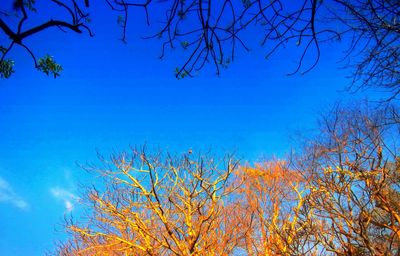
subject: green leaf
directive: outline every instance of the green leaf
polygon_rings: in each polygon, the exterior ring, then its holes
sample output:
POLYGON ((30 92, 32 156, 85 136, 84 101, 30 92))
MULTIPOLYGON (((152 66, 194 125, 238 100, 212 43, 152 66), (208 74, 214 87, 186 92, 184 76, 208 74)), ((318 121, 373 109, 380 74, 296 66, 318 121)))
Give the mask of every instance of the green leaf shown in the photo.
POLYGON ((9 78, 12 74, 13 73, 15 72, 13 68, 14 66, 14 61, 10 59, 6 59, 8 60, 4 60, 0 61, 0 77, 5 79, 9 78))
POLYGON ((51 75, 55 78, 59 76, 60 76, 60 72, 63 70, 62 66, 55 62, 54 58, 52 56, 46 55, 45 57, 41 58, 38 61, 37 68, 40 72, 41 71, 47 75, 51 75))
POLYGON ((23 2, 25 3, 24 4, 28 9, 29 10, 33 12, 37 12, 37 10, 34 6, 35 2, 35 0, 28 0, 23 2))
POLYGON ((185 49, 187 49, 189 45, 189 42, 185 41, 183 41, 182 43, 181 41, 181 46, 185 49))
POLYGON ((249 8, 252 4, 250 0, 242 0, 242 3, 245 8, 249 8))
POLYGON ((125 17, 122 15, 118 15, 117 20, 117 24, 121 26, 124 26, 125 21, 125 17))

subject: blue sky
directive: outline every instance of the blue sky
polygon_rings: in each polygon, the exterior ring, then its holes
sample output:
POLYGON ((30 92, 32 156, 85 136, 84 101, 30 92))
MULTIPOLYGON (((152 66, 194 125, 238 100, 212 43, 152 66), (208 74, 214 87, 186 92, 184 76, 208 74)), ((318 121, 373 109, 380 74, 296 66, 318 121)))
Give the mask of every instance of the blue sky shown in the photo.
POLYGON ((26 42, 34 48, 39 56, 49 52, 64 68, 61 78, 53 79, 35 71, 32 62, 24 51, 17 49, 10 55, 16 60, 16 72, 9 80, 0 80, 0 237, 0 255, 41 255, 46 250, 52 250, 56 240, 62 238, 61 226, 65 214, 79 215, 79 206, 75 203, 79 195, 78 183, 90 184, 90 178, 76 163, 96 162, 96 150, 106 155, 110 152, 124 150, 133 145, 147 145, 176 152, 184 152, 189 149, 202 150, 212 148, 214 152, 236 152, 241 158, 252 160, 265 156, 282 156, 297 142, 292 139, 297 132, 306 133, 314 128, 317 115, 336 101, 365 97, 361 93, 354 95, 342 90, 351 83, 346 77, 350 71, 341 69, 337 62, 342 49, 329 45, 324 47, 319 65, 307 75, 285 76, 296 66, 296 58, 292 49, 287 48, 267 62, 263 57, 266 50, 258 47, 259 38, 249 36, 253 50, 249 54, 239 50, 235 62, 218 77, 213 74, 213 70, 207 69, 193 79, 176 80, 174 76, 174 68, 183 61, 181 51, 168 52, 166 60, 159 60, 160 41, 139 40, 144 35, 146 27, 130 26, 127 45, 120 43, 115 17, 100 6, 95 6, 92 19, 95 37, 51 31, 31 38, 26 42))

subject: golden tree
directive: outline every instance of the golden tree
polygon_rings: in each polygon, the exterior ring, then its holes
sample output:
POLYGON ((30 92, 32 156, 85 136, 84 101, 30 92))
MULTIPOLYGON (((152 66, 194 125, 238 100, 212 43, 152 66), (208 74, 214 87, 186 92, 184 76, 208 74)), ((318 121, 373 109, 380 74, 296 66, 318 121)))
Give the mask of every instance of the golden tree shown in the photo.
POLYGON ((307 244, 310 242, 309 234, 310 223, 306 220, 298 218, 299 212, 303 209, 304 203, 304 196, 307 191, 306 183, 302 176, 296 171, 289 169, 287 163, 283 161, 269 161, 250 167, 249 166, 241 168, 239 175, 243 181, 240 191, 243 197, 242 206, 243 211, 247 213, 247 220, 248 230, 244 236, 244 247, 248 255, 302 255, 311 253, 314 249, 307 244))
POLYGON ((188 154, 178 157, 172 157, 167 154, 148 155, 143 151, 133 150, 132 153, 112 157, 110 162, 102 169, 96 168, 97 172, 103 177, 106 185, 102 190, 94 188, 89 190, 86 202, 91 210, 88 215, 86 223, 82 224, 69 222, 67 226, 71 239, 59 248, 59 255, 227 255, 232 253, 239 239, 241 224, 232 220, 236 214, 226 214, 234 212, 233 205, 229 205, 228 195, 234 191, 234 187, 231 181, 232 172, 237 168, 237 162, 229 157, 217 161, 207 156, 200 156, 196 158, 193 154, 188 154))
POLYGON ((328 115, 321 120, 321 136, 311 141, 299 160, 297 167, 310 182, 306 205, 312 212, 312 222, 317 226, 315 243, 325 252, 337 255, 398 255, 400 247, 400 197, 399 190, 400 179, 399 159, 396 153, 396 142, 399 137, 399 123, 392 123, 391 112, 384 110, 375 110, 365 107, 349 108, 338 107, 328 115))
POLYGON ((112 156, 110 161, 103 160, 105 168, 93 168, 104 180, 102 188, 92 188, 87 191, 85 203, 89 210, 82 223, 67 222, 67 229, 70 234, 70 240, 59 247, 58 255, 374 255, 400 255, 400 158, 396 155, 400 128, 399 116, 395 109, 372 109, 367 106, 355 108, 336 108, 322 119, 320 136, 306 142, 306 146, 287 161, 274 160, 238 167, 238 162, 231 157, 215 160, 209 155, 195 156, 192 152, 176 157, 161 153, 148 156, 144 150, 112 156))

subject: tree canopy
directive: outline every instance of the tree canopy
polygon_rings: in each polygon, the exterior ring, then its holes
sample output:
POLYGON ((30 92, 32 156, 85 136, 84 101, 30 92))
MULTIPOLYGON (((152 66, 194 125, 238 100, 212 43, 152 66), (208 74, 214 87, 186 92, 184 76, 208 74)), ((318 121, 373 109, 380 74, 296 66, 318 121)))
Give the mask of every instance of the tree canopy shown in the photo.
MULTIPOLYGON (((373 0, 350 1, 332 0, 328 1, 310 0, 295 1, 277 0, 271 1, 253 0, 235 0, 213 1, 192 0, 188 1, 177 0, 165 1, 105 0, 104 3, 119 14, 118 23, 122 30, 122 41, 126 41, 126 35, 130 26, 129 16, 136 12, 145 12, 143 24, 154 28, 157 32, 146 37, 161 40, 161 58, 168 49, 181 48, 187 55, 181 66, 176 69, 176 77, 181 78, 193 75, 207 65, 213 65, 217 74, 233 61, 239 49, 250 50, 250 42, 246 41, 246 29, 253 25, 259 32, 261 44, 266 46, 265 59, 284 47, 297 47, 301 52, 297 66, 292 73, 306 73, 316 66, 321 56, 321 45, 328 42, 340 42, 346 50, 342 57, 343 65, 352 68, 355 87, 381 87, 391 90, 394 98, 400 91, 399 82, 399 51, 400 24, 398 20, 400 13, 400 3, 395 0, 373 0)), ((24 48, 32 58, 36 68, 48 75, 58 76, 63 68, 49 55, 38 59, 33 48, 26 43, 26 38, 54 27, 67 31, 92 36, 90 18, 92 4, 91 0, 51 0, 54 9, 58 9, 57 16, 38 8, 34 0, 14 0, 0 10, 0 30, 7 40, 1 43, 0 75, 6 79, 14 72, 12 54, 13 48, 18 46, 24 48), (38 14, 44 21, 38 24, 31 21, 32 12, 38 14)))
POLYGON ((104 179, 100 187, 89 187, 82 197, 82 205, 88 210, 85 218, 68 220, 65 227, 71 238, 59 246, 57 255, 398 255, 400 251, 400 215, 399 192, 400 166, 398 152, 399 117, 396 108, 374 109, 367 107, 347 108, 336 107, 321 119, 319 136, 307 140, 303 148, 299 148, 295 154, 283 160, 274 159, 251 163, 240 162, 231 156, 215 157, 211 154, 199 154, 192 152, 174 156, 164 152, 149 154, 144 150, 134 149, 130 152, 113 155, 108 159, 101 158, 103 165, 89 168, 104 179))

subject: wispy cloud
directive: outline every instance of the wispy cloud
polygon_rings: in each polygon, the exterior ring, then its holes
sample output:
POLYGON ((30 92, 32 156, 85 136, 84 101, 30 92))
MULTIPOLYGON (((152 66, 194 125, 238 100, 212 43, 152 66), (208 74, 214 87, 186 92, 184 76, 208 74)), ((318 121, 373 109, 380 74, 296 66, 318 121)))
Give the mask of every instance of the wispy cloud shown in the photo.
POLYGON ((60 187, 54 187, 50 189, 51 194, 56 198, 63 201, 66 211, 66 212, 70 212, 72 211, 74 207, 74 203, 78 200, 79 200, 79 197, 71 192, 67 190, 60 187))
POLYGON ((16 193, 14 191, 10 184, 4 179, 0 176, 0 202, 9 203, 20 209, 28 209, 29 206, 27 202, 20 196, 16 193))

